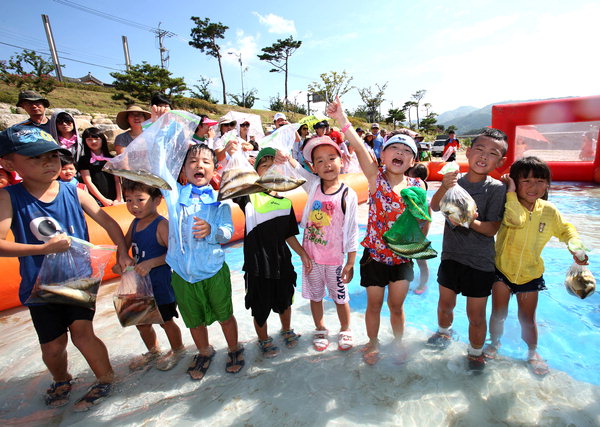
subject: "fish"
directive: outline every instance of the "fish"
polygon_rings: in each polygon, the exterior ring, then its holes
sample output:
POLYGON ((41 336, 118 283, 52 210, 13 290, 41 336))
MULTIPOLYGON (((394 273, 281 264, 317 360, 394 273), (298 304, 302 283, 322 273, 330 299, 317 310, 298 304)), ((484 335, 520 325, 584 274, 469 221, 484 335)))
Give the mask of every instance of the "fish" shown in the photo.
POLYGON ((143 183, 144 184, 161 189, 168 190, 172 190, 172 187, 164 179, 153 173, 149 172, 145 170, 133 170, 112 168, 107 164, 103 169, 103 171, 134 181, 143 183))
POLYGON ((223 171, 217 200, 220 201, 231 198, 265 191, 265 188, 256 183, 259 178, 258 174, 252 169, 242 169, 237 168, 223 171))
POLYGON ((153 297, 147 296, 140 296, 120 295, 114 297, 113 301, 119 321, 123 327, 142 324, 163 323, 162 317, 161 317, 153 297))
POLYGON ((577 296, 582 299, 584 299, 595 292, 596 284, 596 280, 589 269, 578 266, 575 268, 571 268, 566 277, 565 282, 565 287, 570 294, 577 296))
POLYGON ((284 192, 285 191, 289 191, 299 187, 307 181, 303 178, 297 178, 283 175, 279 174, 271 174, 267 173, 257 180, 257 184, 261 185, 268 190, 284 192))
POLYGON ((97 278, 93 278, 83 278, 73 279, 59 283, 53 283, 46 286, 62 286, 72 288, 72 289, 87 290, 100 285, 101 280, 97 278))
POLYGON ((454 223, 468 228, 469 226, 475 218, 477 207, 472 197, 458 198, 447 198, 444 196, 440 203, 440 210, 443 214, 446 217, 454 223))
POLYGON ((57 285, 39 285, 39 290, 55 295, 65 298, 65 303, 75 303, 80 305, 93 306, 96 301, 96 295, 85 291, 80 289, 75 289, 70 287, 57 285))

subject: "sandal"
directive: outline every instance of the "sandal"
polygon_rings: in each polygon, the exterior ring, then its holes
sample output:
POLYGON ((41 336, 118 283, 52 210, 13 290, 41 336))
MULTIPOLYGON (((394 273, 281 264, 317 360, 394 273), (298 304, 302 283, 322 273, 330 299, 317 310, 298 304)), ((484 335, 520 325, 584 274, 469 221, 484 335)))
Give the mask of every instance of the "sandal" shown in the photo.
POLYGON ((527 362, 530 369, 532 373, 538 376, 542 377, 548 374, 549 370, 548 366, 538 353, 536 353, 529 358, 527 362))
POLYGON ((294 348, 298 343, 299 339, 301 336, 300 334, 296 334, 293 329, 288 329, 290 330, 282 330, 280 331, 280 335, 282 338, 287 348, 294 348))
POLYGON ((70 393, 72 389, 72 384, 73 380, 71 378, 70 380, 57 382, 53 382, 46 392, 45 401, 46 405, 55 408, 61 407, 67 404, 69 400, 70 393))
POLYGON ((237 350, 232 351, 228 352, 228 356, 229 360, 226 364, 226 372, 232 374, 236 374, 240 372, 245 365, 245 360, 239 357, 243 357, 244 347, 239 346, 237 350), (230 368, 240 368, 236 370, 230 370, 230 368))
POLYGON ((86 394, 75 403, 74 407, 74 411, 79 412, 86 411, 106 398, 110 394, 112 387, 112 383, 95 383, 89 390, 86 394))
POLYGON ((158 370, 165 371, 169 370, 176 366, 180 359, 184 356, 185 348, 182 348, 178 350, 171 350, 162 356, 157 359, 156 363, 156 367, 158 370))
POLYGON ((192 364, 188 367, 187 372, 190 376, 192 380, 199 380, 203 379, 216 353, 216 351, 211 347, 212 351, 210 355, 205 355, 199 354, 195 355, 193 359, 192 364), (202 376, 198 376, 199 373, 202 376))
POLYGON ((273 344, 273 337, 269 337, 264 340, 258 340, 258 346, 262 352, 263 356, 268 359, 276 357, 280 352, 278 347, 273 344))
POLYGON ((350 350, 353 346, 353 335, 351 330, 346 330, 348 331, 340 331, 339 335, 338 336, 338 350, 342 351, 346 351, 350 350))
POLYGON ((485 358, 488 359, 492 360, 497 358, 498 351, 500 346, 500 343, 495 344, 489 344, 484 347, 483 352, 485 358))
POLYGON ((316 350, 320 352, 326 350, 329 344, 329 341, 327 336, 329 331, 325 330, 315 330, 313 336, 313 345, 315 349, 316 350))

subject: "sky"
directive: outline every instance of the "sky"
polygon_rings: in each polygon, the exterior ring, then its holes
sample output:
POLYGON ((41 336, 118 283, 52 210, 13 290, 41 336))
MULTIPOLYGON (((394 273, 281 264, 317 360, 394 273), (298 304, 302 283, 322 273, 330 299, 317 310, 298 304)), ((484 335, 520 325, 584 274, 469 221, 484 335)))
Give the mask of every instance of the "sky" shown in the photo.
MULTIPOLYGON (((241 70, 237 55, 242 57, 244 90, 256 89, 258 98, 254 108, 268 108, 270 98, 284 95, 284 74, 268 72, 271 66, 257 58, 263 48, 291 35, 303 44, 290 59, 288 92, 305 105, 307 87, 323 73, 345 71, 354 78, 351 84, 361 89, 387 83, 382 112, 400 107, 418 90, 427 90, 422 102, 431 104, 431 110, 439 114, 466 105, 478 107, 501 101, 600 95, 600 64, 598 26, 600 2, 587 0, 556 1, 552 0, 487 0, 359 1, 355 0, 323 2, 308 0, 302 2, 246 1, 230 0, 224 3, 193 0, 143 1, 29 0, 3 0, 0 22, 0 59, 7 59, 25 47, 47 54, 48 48, 41 15, 48 14, 65 76, 82 77, 89 72, 104 82, 112 82, 111 72, 124 70, 125 64, 121 36, 127 36, 132 65, 146 62, 159 66, 160 58, 157 39, 149 29, 158 27, 176 34, 163 40, 170 56, 168 69, 174 77, 184 77, 189 88, 201 77, 212 79, 210 89, 214 97, 221 100, 221 86, 217 61, 189 45, 193 15, 229 26, 221 43, 227 92, 241 94, 241 70), (129 25, 89 13, 73 6, 82 6, 135 24, 129 25)), ((342 99, 345 108, 352 110, 362 103, 355 88, 342 99)))

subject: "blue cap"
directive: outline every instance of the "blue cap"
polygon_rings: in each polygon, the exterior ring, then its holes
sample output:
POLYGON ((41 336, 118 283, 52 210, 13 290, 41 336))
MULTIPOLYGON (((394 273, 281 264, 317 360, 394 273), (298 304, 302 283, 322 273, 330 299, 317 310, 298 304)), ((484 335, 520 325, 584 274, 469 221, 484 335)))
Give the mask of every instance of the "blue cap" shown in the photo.
POLYGON ((396 144, 403 144, 408 146, 413 152, 416 158, 418 152, 416 144, 410 136, 402 134, 397 134, 387 139, 384 143, 382 147, 382 151, 386 149, 389 145, 396 144))
POLYGON ((64 154, 71 155, 70 151, 63 148, 57 144, 50 134, 34 126, 16 125, 0 132, 0 157, 4 156, 8 154, 15 153, 29 157, 37 156, 49 152, 58 150, 64 154))

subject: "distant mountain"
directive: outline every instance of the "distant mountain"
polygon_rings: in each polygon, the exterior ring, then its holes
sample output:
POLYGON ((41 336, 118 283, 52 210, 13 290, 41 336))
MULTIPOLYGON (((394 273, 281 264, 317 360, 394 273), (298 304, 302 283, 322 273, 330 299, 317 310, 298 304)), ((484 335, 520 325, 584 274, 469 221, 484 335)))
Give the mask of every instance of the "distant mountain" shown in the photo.
POLYGON ((437 116, 437 122, 444 125, 449 124, 447 125, 453 124, 452 121, 460 117, 465 116, 474 111, 479 109, 477 107, 469 106, 462 106, 453 110, 445 112, 437 116))

